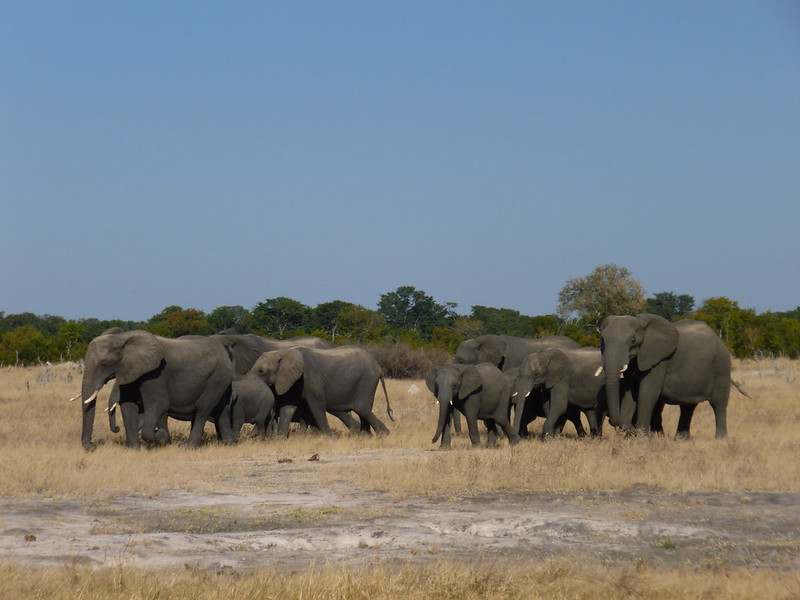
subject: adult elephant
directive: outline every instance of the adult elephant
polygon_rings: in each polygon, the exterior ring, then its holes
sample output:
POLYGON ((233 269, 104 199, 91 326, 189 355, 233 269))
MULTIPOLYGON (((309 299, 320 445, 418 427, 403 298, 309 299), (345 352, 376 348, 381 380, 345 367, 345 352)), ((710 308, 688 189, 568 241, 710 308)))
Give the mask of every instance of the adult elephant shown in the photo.
POLYGON ((83 410, 82 445, 87 449, 93 449, 92 437, 97 395, 107 382, 114 379, 119 386, 119 405, 126 431, 127 446, 139 447, 139 427, 145 443, 169 443, 169 434, 164 425, 167 416, 193 422, 186 446, 199 445, 206 421, 211 420, 217 424, 220 438, 229 444, 234 441, 230 423, 229 404, 233 367, 224 347, 208 338, 197 336, 190 336, 174 339, 164 338, 142 330, 99 335, 89 343, 86 356, 81 391, 83 410))
POLYGON ((298 346, 321 349, 333 348, 334 344, 327 340, 312 336, 302 336, 281 340, 268 338, 254 334, 238 334, 235 330, 229 329, 209 337, 226 347, 236 370, 239 375, 243 375, 251 369, 261 354, 271 351, 287 349, 298 346))
POLYGON ((480 437, 477 421, 483 419, 488 431, 488 446, 496 445, 497 427, 501 428, 513 445, 519 441, 519 435, 512 429, 509 419, 510 388, 507 379, 496 366, 486 363, 476 365, 451 365, 434 367, 426 377, 426 385, 436 398, 439 406, 439 415, 437 428, 431 443, 435 443, 441 435, 441 449, 450 448, 452 419, 457 409, 465 416, 472 446, 480 446, 480 437))
POLYGON ((692 415, 698 404, 705 401, 710 403, 714 412, 717 439, 725 438, 727 434, 726 420, 731 381, 731 357, 728 349, 708 325, 699 321, 688 319, 672 323, 660 316, 649 314, 640 314, 635 316, 612 316, 607 318, 600 328, 603 370, 608 402, 609 421, 613 426, 631 429, 635 403, 635 428, 648 433, 654 411, 661 403, 676 404, 680 407, 680 416, 676 436, 689 438, 692 415), (621 376, 627 389, 621 396, 620 380, 621 376))
POLYGON ((346 346, 329 349, 318 349, 299 346, 291 348, 262 353, 251 370, 271 387, 276 397, 276 404, 279 417, 279 434, 288 436, 288 428, 294 414, 301 405, 307 408, 319 428, 327 435, 332 435, 327 419, 327 411, 347 423, 351 418, 349 412, 355 412, 361 420, 361 431, 367 433, 372 428, 379 432, 388 434, 389 430, 372 411, 378 382, 382 384, 389 418, 394 420, 382 371, 376 359, 365 349, 355 346, 346 346))
POLYGON ((579 348, 579 344, 566 336, 551 335, 538 338, 524 338, 506 335, 487 334, 473 339, 466 340, 459 345, 453 360, 454 364, 477 364, 487 362, 492 364, 504 371, 519 366, 525 356, 531 353, 553 347, 568 349, 579 348))
POLYGON ((513 399, 515 407, 515 417, 514 430, 519 431, 527 403, 540 394, 548 409, 541 437, 546 437, 556 432, 559 422, 572 411, 573 415, 579 410, 586 415, 592 436, 599 436, 602 432, 602 422, 606 405, 604 381, 598 375, 602 360, 600 349, 586 348, 567 350, 556 348, 550 348, 543 351, 532 353, 525 357, 519 368, 519 373, 516 379, 513 399))

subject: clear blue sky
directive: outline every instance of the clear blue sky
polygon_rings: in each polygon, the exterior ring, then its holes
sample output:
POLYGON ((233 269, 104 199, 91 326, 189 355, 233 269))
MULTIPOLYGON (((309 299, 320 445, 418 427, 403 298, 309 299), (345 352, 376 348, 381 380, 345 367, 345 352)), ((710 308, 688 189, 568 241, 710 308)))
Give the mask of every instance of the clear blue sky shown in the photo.
POLYGON ((800 3, 792 0, 469 2, 424 1, 137 2, 36 1, 0 3, 0 311, 143 320, 174 304, 209 311, 222 304, 251 307, 269 297, 287 296, 309 305, 339 299, 375 308, 381 294, 409 284, 468 315, 471 304, 510 308, 532 315, 553 313, 564 282, 607 262, 626 266, 650 294, 667 290, 696 297, 726 296, 756 311, 788 310, 800 305, 800 3))

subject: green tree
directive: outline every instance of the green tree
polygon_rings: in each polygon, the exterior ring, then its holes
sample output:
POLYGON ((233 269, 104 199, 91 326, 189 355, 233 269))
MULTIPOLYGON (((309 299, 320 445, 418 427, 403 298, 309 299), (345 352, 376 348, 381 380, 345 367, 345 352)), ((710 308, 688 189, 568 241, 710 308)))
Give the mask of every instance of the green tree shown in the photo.
POLYGON ((636 314, 642 311, 644 304, 644 288, 638 280, 632 278, 629 269, 613 264, 597 266, 588 276, 568 280, 558 295, 558 313, 565 320, 579 319, 585 323, 599 326, 605 318, 611 315, 621 315, 636 314))
POLYGON ((737 303, 725 297, 707 298, 703 304, 693 315, 695 319, 705 322, 713 329, 736 357, 743 358, 751 356, 755 353, 758 335, 758 329, 755 312, 751 309, 741 309, 737 303))
POLYGON ((315 330, 322 330, 333 342, 340 333, 339 315, 344 309, 356 306, 355 304, 339 300, 335 300, 317 305, 313 310, 311 320, 312 324, 311 328, 315 330))
POLYGON ((268 299, 257 304, 251 311, 253 328, 262 331, 267 335, 281 338, 292 332, 303 332, 308 330, 312 312, 311 308, 295 300, 285 297, 278 297, 268 299))
POLYGON ((513 335, 522 337, 531 336, 534 334, 531 317, 522 314, 516 310, 504 308, 496 308, 479 305, 472 306, 471 317, 482 322, 484 326, 485 333, 490 334, 500 334, 513 335))
POLYGON ((395 291, 381 295, 378 305, 378 311, 384 318, 389 326, 394 329, 407 329, 417 331, 429 338, 434 327, 447 325, 455 316, 454 312, 456 305, 452 303, 439 304, 422 290, 417 290, 412 286, 400 286, 395 291))
POLYGON ((74 320, 70 320, 63 323, 56 336, 49 340, 50 351, 49 354, 55 359, 72 361, 77 360, 86 355, 87 344, 84 340, 85 336, 85 328, 83 324, 74 320))
POLYGON ((249 323, 247 323, 250 312, 239 304, 234 306, 221 306, 214 309, 207 317, 208 323, 214 333, 227 329, 233 329, 240 333, 247 333, 249 323))
POLYGON ((355 343, 366 343, 378 341, 386 332, 387 326, 385 319, 377 312, 360 305, 352 304, 341 309, 337 317, 336 326, 340 336, 355 343))
POLYGON ((660 292, 655 294, 651 298, 647 298, 644 307, 644 312, 659 315, 671 321, 679 317, 686 316, 694 310, 695 301, 693 297, 685 294, 677 295, 673 292, 660 292))
POLYGON ((34 325, 28 324, 16 328, 4 334, 0 343, 0 356, 3 363, 10 364, 22 363, 28 365, 48 359, 47 344, 44 336, 34 325))

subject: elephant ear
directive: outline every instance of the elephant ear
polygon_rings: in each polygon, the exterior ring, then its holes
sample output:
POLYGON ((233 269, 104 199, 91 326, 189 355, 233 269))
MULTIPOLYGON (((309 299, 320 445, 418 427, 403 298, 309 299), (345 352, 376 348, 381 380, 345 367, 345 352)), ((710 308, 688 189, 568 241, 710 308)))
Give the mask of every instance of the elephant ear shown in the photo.
POLYGON ((304 357, 301 351, 297 348, 292 348, 282 353, 278 366, 275 385, 275 391, 278 395, 282 395, 288 392, 291 387, 300 379, 304 372, 304 357))
POLYGON ((506 343, 501 340, 493 340, 482 343, 478 352, 477 364, 487 362, 499 367, 503 363, 506 352, 506 343))
POLYGON ((439 367, 433 367, 428 373, 426 377, 426 385, 431 392, 434 396, 438 396, 437 391, 436 378, 438 371, 439 367))
POLYGON ((459 398, 465 398, 472 394, 481 388, 483 382, 480 372, 476 366, 468 366, 462 373, 458 394, 459 398))
POLYGON ((115 334, 123 340, 121 358, 116 370, 116 381, 121 385, 129 384, 146 374, 158 368, 164 358, 163 347, 157 337, 149 332, 138 330, 123 334, 115 334))
POLYGON ((545 357, 544 363, 548 369, 544 378, 544 385, 549 390, 559 383, 569 379, 571 369, 571 365, 567 356, 560 349, 552 348, 544 351, 545 357))
POLYGON ((647 371, 653 368, 656 364, 672 355, 677 347, 679 334, 674 325, 664 318, 657 315, 644 313, 637 315, 637 318, 645 322, 644 336, 643 341, 637 356, 638 369, 642 371, 647 371))
POLYGON ((252 367, 263 351, 248 339, 241 336, 228 334, 218 335, 218 338, 224 344, 237 374, 243 375, 247 373, 252 367))

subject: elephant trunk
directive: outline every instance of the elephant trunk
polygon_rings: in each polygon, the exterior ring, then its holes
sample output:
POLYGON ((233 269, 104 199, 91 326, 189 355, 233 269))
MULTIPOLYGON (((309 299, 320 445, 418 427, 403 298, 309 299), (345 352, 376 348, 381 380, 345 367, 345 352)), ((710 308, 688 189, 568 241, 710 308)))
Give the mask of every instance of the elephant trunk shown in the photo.
POLYGON ((451 398, 448 394, 446 398, 444 395, 437 397, 439 407, 439 416, 437 428, 431 443, 436 443, 439 438, 443 433, 448 420, 449 414, 452 409, 451 398))
POLYGON ((513 430, 519 434, 521 429, 524 409, 528 396, 530 392, 525 393, 524 391, 517 390, 513 398, 514 410, 515 410, 513 426, 513 430))
POLYGON ((620 356, 603 354, 603 368, 609 421, 612 426, 619 427, 623 425, 620 414, 621 401, 620 392, 620 378, 621 374, 627 367, 627 362, 620 356))
POLYGON ((89 363, 85 369, 81 387, 82 425, 81 443, 85 449, 90 450, 94 448, 92 441, 93 428, 98 394, 106 382, 106 378, 94 367, 89 363))

